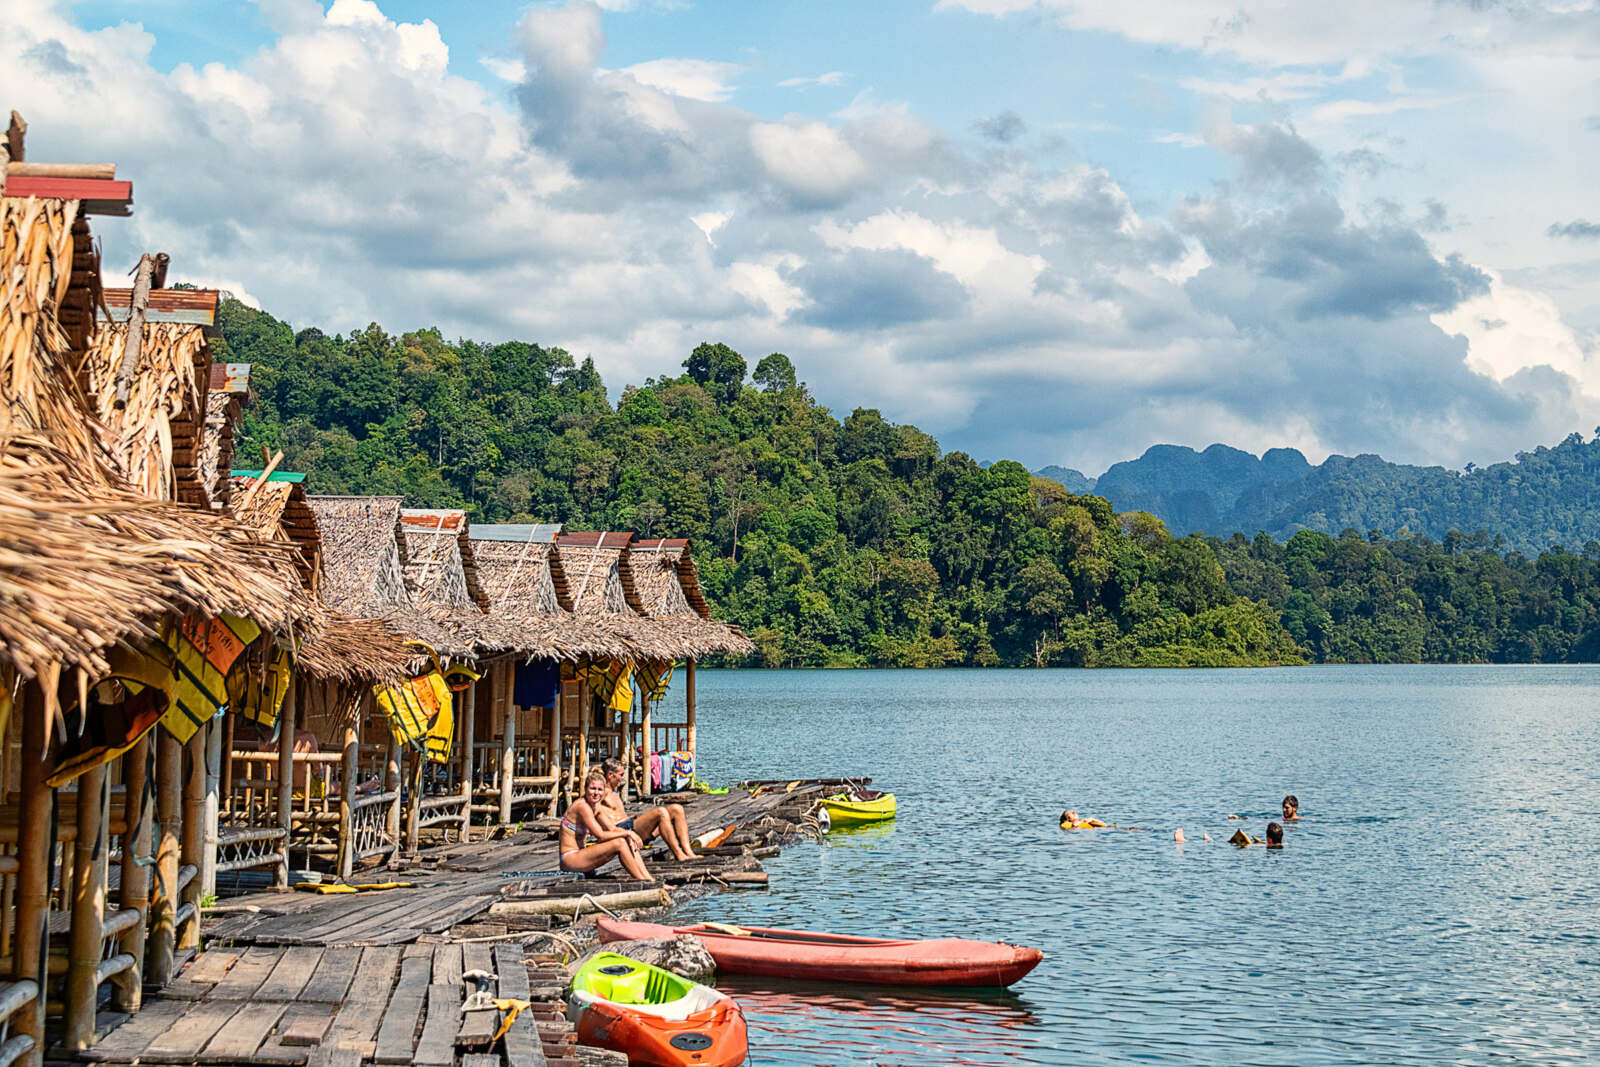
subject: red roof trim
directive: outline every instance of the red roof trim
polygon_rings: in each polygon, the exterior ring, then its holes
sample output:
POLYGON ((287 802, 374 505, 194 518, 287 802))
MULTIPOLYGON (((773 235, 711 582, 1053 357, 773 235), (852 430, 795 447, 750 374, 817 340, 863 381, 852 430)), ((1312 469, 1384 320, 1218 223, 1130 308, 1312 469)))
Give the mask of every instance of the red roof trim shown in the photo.
POLYGON ((132 181, 108 179, 62 178, 17 175, 7 177, 5 184, 5 195, 12 197, 29 197, 128 202, 132 200, 132 181))

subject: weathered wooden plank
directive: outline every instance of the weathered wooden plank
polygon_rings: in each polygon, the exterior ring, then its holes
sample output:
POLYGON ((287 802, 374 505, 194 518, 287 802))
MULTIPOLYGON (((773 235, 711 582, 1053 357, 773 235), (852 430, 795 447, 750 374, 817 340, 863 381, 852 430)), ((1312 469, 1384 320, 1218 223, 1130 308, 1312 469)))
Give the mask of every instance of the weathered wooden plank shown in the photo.
POLYGON ((300 1047, 320 1045, 333 1021, 333 1016, 325 1011, 308 1011, 301 1009, 285 1018, 279 1036, 279 1041, 283 1046, 300 1047))
POLYGON ((307 1061, 307 1067, 361 1067, 362 1055, 359 1050, 344 1048, 331 1048, 326 1046, 312 1051, 307 1061))
POLYGON ((461 1013, 461 989, 458 977, 455 983, 435 983, 429 987, 427 1014, 412 1062, 419 1067, 452 1067, 455 1057, 455 1038, 458 1031, 461 1013))
POLYGON ((278 964, 256 992, 254 999, 265 1001, 293 1001, 298 999, 315 972, 323 954, 323 949, 312 947, 294 947, 284 951, 278 964))
POLYGON ((241 954, 237 952, 217 950, 201 953, 181 974, 161 992, 164 999, 202 999, 238 960, 241 954))
POLYGON ((192 1005, 189 1001, 160 999, 147 1002, 142 1010, 111 1031, 93 1047, 74 1053, 77 1058, 92 1061, 111 1061, 128 1062, 137 1058, 151 1042, 181 1018, 192 1005))
POLYGON ((378 1031, 374 1062, 380 1064, 405 1064, 411 1062, 419 1019, 423 1011, 431 975, 432 960, 425 957, 410 957, 402 960, 400 978, 384 1014, 378 1031))
POLYGON ((220 981, 213 985, 206 998, 213 1000, 249 1000, 270 975, 281 959, 285 950, 276 948, 254 947, 247 950, 220 981))
MULTIPOLYGON (((463 956, 463 973, 476 970, 495 974, 495 966, 492 945, 480 943, 478 944, 465 944, 461 945, 463 956)), ((487 987, 492 991, 494 986, 487 987)))
POLYGON ((503 1040, 506 1067, 544 1067, 546 1059, 535 1019, 527 1010, 520 1012, 508 1030, 503 1040))
POLYGON ((251 1010, 249 1006, 236 1000, 208 1000, 193 1003, 189 1011, 152 1040, 141 1058, 144 1062, 161 1063, 190 1063, 230 1018, 240 1010, 251 1010))
POLYGON ((432 980, 433 984, 446 984, 459 986, 462 980, 463 969, 462 958, 462 946, 455 944, 440 944, 435 947, 433 957, 432 980))
POLYGON ((491 1008, 486 1010, 466 1011, 462 1013, 461 1022, 456 1035, 455 1043, 459 1048, 484 1049, 492 1045, 500 1023, 500 1018, 498 1010, 491 1008))
POLYGON ((300 1002, 343 1003, 362 954, 362 949, 353 947, 331 947, 323 950, 318 966, 312 977, 297 998, 300 1002))
POLYGON ((401 953, 394 947, 375 947, 364 950, 351 985, 351 992, 336 1016, 328 1035, 327 1044, 337 1048, 353 1048, 368 1056, 395 982, 395 972, 401 953))
POLYGON ((251 1004, 239 1011, 222 1026, 196 1059, 201 1063, 236 1063, 248 1061, 271 1033, 286 1009, 287 1004, 251 1004))
POLYGON ((501 1067, 502 1062, 500 1055, 475 1053, 463 1055, 461 1059, 461 1067, 501 1067))
POLYGON ((502 944, 494 946, 492 957, 494 961, 494 968, 498 976, 499 995, 503 998, 525 1000, 529 999, 529 979, 523 957, 523 949, 518 945, 502 944))

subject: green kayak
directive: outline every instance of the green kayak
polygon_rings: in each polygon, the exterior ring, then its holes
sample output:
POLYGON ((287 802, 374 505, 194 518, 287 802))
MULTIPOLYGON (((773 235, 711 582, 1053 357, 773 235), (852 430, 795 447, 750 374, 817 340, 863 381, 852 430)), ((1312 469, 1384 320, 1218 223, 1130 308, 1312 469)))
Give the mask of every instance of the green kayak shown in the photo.
POLYGON ((743 1063, 748 1053, 747 1027, 739 1006, 725 994, 661 968, 614 953, 599 953, 580 966, 570 982, 567 1013, 576 1028, 580 1043, 616 1050, 628 1055, 631 1064, 708 1067, 731 1067, 743 1063))

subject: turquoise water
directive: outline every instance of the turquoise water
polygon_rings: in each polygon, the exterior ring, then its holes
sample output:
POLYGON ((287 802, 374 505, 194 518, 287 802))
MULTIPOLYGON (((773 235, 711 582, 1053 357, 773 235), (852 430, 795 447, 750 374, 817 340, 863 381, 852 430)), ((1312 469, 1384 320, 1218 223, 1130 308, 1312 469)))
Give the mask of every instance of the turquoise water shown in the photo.
POLYGON ((791 848, 767 863, 772 889, 709 898, 684 908, 685 917, 863 933, 1015 940, 1044 949, 1045 961, 1009 993, 977 994, 724 980, 751 1020, 752 1064, 1216 1063, 1273 1064, 1594 1063, 1600 1052, 1600 667, 1320 667, 1261 671, 703 672, 699 683, 701 775, 711 780, 867 774, 899 796, 899 820, 791 848), (1287 792, 1298 793, 1305 821, 1291 826, 1282 852, 1227 846, 1235 812, 1258 837, 1287 792), (1143 831, 1059 831, 1056 818, 1065 806, 1143 831))

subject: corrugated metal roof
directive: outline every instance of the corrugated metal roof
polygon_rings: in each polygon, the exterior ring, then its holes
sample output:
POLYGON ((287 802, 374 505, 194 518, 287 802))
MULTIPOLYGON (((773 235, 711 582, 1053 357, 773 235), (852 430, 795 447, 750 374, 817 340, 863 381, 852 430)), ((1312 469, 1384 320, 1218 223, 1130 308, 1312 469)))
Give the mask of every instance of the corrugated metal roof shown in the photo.
MULTIPOLYGON (((206 326, 214 326, 219 300, 219 290, 160 289, 151 291, 146 312, 146 322, 175 322, 206 326)), ((105 288, 103 292, 107 311, 112 321, 127 321, 133 290, 125 288, 105 288)))
POLYGON ((569 532, 560 534, 557 540, 558 547, 567 546, 578 548, 599 548, 617 550, 626 548, 634 538, 633 532, 594 532, 569 532))
POLYGON ((211 391, 249 396, 250 391, 251 363, 212 363, 208 386, 211 391))
POLYGON ((401 513, 401 522, 407 527, 448 531, 456 531, 466 520, 464 512, 459 509, 438 509, 404 508, 401 513))
POLYGON ((474 540, 526 543, 553 543, 561 529, 561 524, 472 524, 469 529, 469 536, 474 540))

